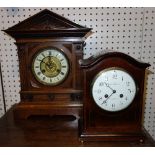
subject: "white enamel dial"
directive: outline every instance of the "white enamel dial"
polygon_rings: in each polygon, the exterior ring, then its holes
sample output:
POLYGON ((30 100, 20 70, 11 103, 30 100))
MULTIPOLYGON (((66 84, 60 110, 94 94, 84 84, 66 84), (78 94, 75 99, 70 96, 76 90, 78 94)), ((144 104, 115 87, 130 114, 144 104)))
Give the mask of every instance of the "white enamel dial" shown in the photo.
POLYGON ((120 111, 126 108, 131 104, 135 97, 136 93, 136 85, 134 80, 131 75, 124 70, 120 68, 109 68, 100 72, 94 79, 92 85, 92 96, 96 104, 101 108, 107 111, 113 112, 120 111))
POLYGON ((46 85, 57 85, 61 83, 66 77, 68 73, 69 69, 69 66, 68 61, 66 57, 61 51, 54 48, 49 48, 51 49, 45 49, 38 53, 35 57, 32 64, 32 70, 34 74, 34 75, 39 82, 46 85))

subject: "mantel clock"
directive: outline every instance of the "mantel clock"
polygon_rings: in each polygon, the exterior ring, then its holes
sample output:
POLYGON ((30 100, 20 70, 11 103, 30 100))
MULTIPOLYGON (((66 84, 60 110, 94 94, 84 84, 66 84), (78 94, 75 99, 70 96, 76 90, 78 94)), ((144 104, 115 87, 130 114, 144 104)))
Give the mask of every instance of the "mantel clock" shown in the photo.
POLYGON ((84 106, 83 111, 83 118, 80 122, 80 137, 82 141, 138 141, 143 142, 145 139, 145 131, 143 127, 143 102, 144 90, 145 72, 146 68, 150 66, 148 63, 143 63, 136 60, 130 56, 123 53, 117 52, 108 52, 104 54, 97 57, 92 57, 88 59, 80 61, 80 65, 84 72, 84 97, 83 102, 84 106))
POLYGON ((5 32, 14 38, 15 38, 17 47, 18 47, 19 65, 21 88, 20 97, 21 95, 21 102, 15 106, 14 110, 14 114, 15 118, 25 119, 32 115, 72 115, 79 116, 82 106, 81 102, 82 94, 82 82, 83 76, 78 64, 79 59, 81 59, 83 55, 84 36, 92 29, 84 27, 73 22, 57 14, 46 9, 33 16, 4 31, 5 32))

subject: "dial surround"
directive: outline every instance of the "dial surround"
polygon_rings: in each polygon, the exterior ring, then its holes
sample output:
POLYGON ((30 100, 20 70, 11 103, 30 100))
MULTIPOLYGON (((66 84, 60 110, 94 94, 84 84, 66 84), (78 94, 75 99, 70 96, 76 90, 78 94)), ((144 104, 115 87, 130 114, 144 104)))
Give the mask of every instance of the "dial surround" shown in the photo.
POLYGON ((69 63, 67 58, 64 53, 60 50, 55 48, 47 48, 49 49, 44 49, 39 52, 34 58, 32 64, 32 70, 35 77, 39 82, 45 85, 57 85, 59 84, 66 79, 67 76, 69 71, 69 63))
POLYGON ((101 109, 111 112, 115 112, 120 111, 125 109, 131 104, 135 97, 137 89, 136 84, 132 76, 126 71, 121 68, 111 67, 112 68, 105 69, 98 73, 95 77, 93 81, 91 87, 92 85, 91 90, 92 96, 95 102, 101 109))

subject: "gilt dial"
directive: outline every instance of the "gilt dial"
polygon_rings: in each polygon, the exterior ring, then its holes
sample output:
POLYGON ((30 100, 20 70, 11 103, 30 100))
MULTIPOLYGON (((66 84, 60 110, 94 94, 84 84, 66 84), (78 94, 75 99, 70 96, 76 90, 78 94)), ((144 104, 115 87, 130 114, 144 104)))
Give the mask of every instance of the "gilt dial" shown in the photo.
POLYGON ((129 73, 124 70, 120 68, 116 68, 112 67, 113 68, 109 68, 102 71, 95 77, 92 83, 92 96, 95 102, 101 109, 112 112, 120 111, 126 108, 131 104, 135 97, 136 93, 136 86, 135 82, 133 78, 129 73))
POLYGON ((54 48, 49 48, 51 49, 45 49, 38 53, 35 57, 32 64, 32 70, 36 79, 41 83, 47 85, 57 85, 61 83, 67 76, 69 69, 69 64, 66 56, 59 50, 54 48))

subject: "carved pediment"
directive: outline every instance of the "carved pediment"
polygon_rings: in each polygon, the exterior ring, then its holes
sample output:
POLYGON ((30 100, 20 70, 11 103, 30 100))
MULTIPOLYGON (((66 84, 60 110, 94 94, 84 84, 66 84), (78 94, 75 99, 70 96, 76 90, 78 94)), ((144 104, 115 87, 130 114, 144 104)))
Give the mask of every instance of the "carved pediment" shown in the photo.
POLYGON ((55 30, 58 29, 56 30, 62 29, 75 28, 73 27, 72 26, 67 24, 63 24, 59 21, 57 21, 53 19, 52 19, 49 17, 44 17, 44 19, 43 20, 39 22, 35 25, 34 24, 30 26, 32 27, 29 28, 29 30, 55 30))
POLYGON ((46 9, 42 11, 23 21, 13 26, 4 31, 15 38, 25 37, 29 37, 31 34, 31 37, 39 37, 37 36, 43 37, 47 36, 50 37, 57 36, 63 37, 61 36, 67 37, 71 36, 78 37, 82 37, 88 33, 91 29, 77 24, 57 14, 46 9))

